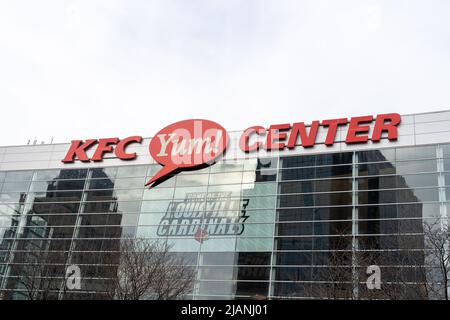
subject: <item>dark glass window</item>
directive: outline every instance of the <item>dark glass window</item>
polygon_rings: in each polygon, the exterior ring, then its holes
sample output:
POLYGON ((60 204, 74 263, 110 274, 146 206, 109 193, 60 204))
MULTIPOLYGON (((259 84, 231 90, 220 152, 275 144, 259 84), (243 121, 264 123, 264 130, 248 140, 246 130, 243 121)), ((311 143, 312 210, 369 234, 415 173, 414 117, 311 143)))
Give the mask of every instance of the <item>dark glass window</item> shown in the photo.
POLYGON ((352 203, 352 193, 350 192, 339 192, 335 193, 324 193, 316 194, 314 195, 315 205, 318 206, 322 206, 343 205, 351 205, 352 203))
POLYGON ((347 153, 323 154, 317 155, 316 158, 316 166, 327 165, 348 164, 352 163, 352 159, 353 153, 349 152, 347 153))
POLYGON ((372 162, 384 162, 388 161, 391 162, 395 161, 395 149, 385 149, 383 150, 377 150, 363 151, 357 152, 358 156, 358 161, 359 163, 372 162))
POLYGON ((281 170, 281 180, 297 180, 314 179, 315 175, 315 171, 314 168, 301 168, 299 169, 285 169, 281 170))
POLYGON ((328 222, 315 222, 314 225, 314 234, 317 235, 344 235, 351 234, 352 232, 352 222, 350 221, 332 221, 328 222))
POLYGON ((256 281, 260 281, 269 280, 270 274, 270 268, 266 267, 258 267, 243 266, 236 268, 238 269, 237 280, 256 281))
POLYGON ((395 168, 393 164, 389 162, 385 163, 381 163, 363 164, 359 164, 358 167, 358 176, 363 176, 382 175, 395 174, 395 168))
POLYGON ((315 161, 316 157, 315 155, 304 155, 306 156, 301 156, 285 157, 281 158, 281 167, 284 168, 310 167, 316 165, 315 161))
POLYGON ((280 252, 276 254, 276 257, 277 265, 310 265, 312 261, 312 253, 306 252, 280 252))
POLYGON ((276 212, 278 212, 278 220, 281 221, 312 221, 314 212, 312 208, 300 208, 298 209, 280 209, 276 212))
POLYGON ((277 225, 278 231, 278 235, 280 236, 301 235, 312 235, 313 231, 313 223, 311 222, 303 222, 301 223, 280 223, 277 225))
MULTIPOLYGON (((333 250, 331 251, 317 251, 313 253, 313 264, 317 266, 336 265, 351 265, 352 259, 352 253, 350 250, 348 251, 339 250, 339 251, 333 250)), ((343 249, 350 249, 345 245, 343 249)))
POLYGON ((419 233, 423 232, 423 225, 421 219, 403 219, 401 220, 391 220, 359 221, 358 224, 359 234, 386 234, 409 233, 419 233))
POLYGON ((275 267, 276 280, 281 281, 311 281, 312 277, 312 268, 310 267, 277 267, 276 269, 275 267))
POLYGON ((314 218, 316 221, 325 220, 348 220, 352 218, 352 207, 329 207, 327 208, 315 208, 314 211, 314 218))
POLYGON ((238 264, 241 265, 269 265, 270 263, 270 255, 272 255, 268 252, 239 252, 238 257, 238 264))
POLYGON ((280 182, 279 185, 279 193, 283 194, 300 193, 310 193, 314 192, 314 181, 310 180, 310 181, 287 182, 280 182))
POLYGON ((352 151, 347 153, 324 154, 316 155, 295 156, 291 157, 283 157, 281 160, 282 165, 280 166, 283 168, 309 167, 315 166, 334 165, 344 164, 352 162, 352 151))
POLYGON ((390 235, 368 236, 364 236, 362 235, 358 237, 359 247, 361 250, 382 249, 424 249, 424 239, 423 235, 390 235))
MULTIPOLYGON (((348 290, 346 294, 351 297, 352 288, 350 284, 344 284, 338 282, 350 282, 352 274, 352 268, 341 264, 340 257, 339 257, 336 265, 332 264, 336 261, 328 261, 332 265, 318 267, 313 268, 313 280, 316 281, 330 282, 329 286, 330 285, 335 286, 342 286, 348 290)), ((343 290, 340 287, 339 290, 333 289, 339 294, 344 294, 343 290)), ((320 286, 325 284, 316 284, 320 286)))
POLYGON ((279 206, 283 208, 284 207, 297 207, 320 206, 345 205, 352 204, 352 192, 339 192, 337 193, 328 193, 306 194, 279 195, 279 206))
POLYGON ((318 180, 298 181, 280 182, 279 187, 280 185, 279 193, 285 194, 290 193, 304 193, 319 192, 323 192, 344 191, 352 189, 352 179, 348 178, 344 179, 336 179, 318 180))
POLYGON ((379 177, 359 178, 357 179, 358 183, 358 189, 361 190, 387 189, 396 188, 397 185, 396 180, 396 176, 377 176, 379 177))
POLYGON ((89 169, 62 169, 64 170, 60 170, 60 172, 57 178, 55 179, 70 179, 68 180, 77 179, 82 179, 86 178, 88 170, 89 169))
POLYGON ((277 171, 275 170, 256 170, 256 174, 255 181, 258 182, 263 182, 276 181, 277 173, 277 171))
POLYGON ((312 238, 289 238, 285 237, 287 238, 276 238, 276 241, 278 250, 311 250, 312 248, 313 242, 312 238))
POLYGON ((364 191, 358 192, 358 203, 363 204, 368 204, 389 203, 393 203, 397 202, 396 192, 394 191, 388 190, 390 191, 364 191))
POLYGON ((112 179, 116 176, 117 172, 117 167, 111 167, 107 168, 96 168, 90 169, 92 173, 91 172, 91 177, 94 178, 105 178, 112 179))
POLYGON ((110 189, 114 188, 114 181, 110 179, 94 179, 89 181, 89 189, 110 189))
POLYGON ((292 195, 280 195, 279 198, 279 205, 281 208, 286 207, 299 207, 314 206, 314 194, 294 194, 292 195))
POLYGON ((267 282, 237 282, 236 289, 236 295, 248 296, 252 297, 257 296, 267 296, 268 294, 269 283, 267 282))
POLYGON ((286 297, 311 297, 312 287, 312 285, 308 283, 296 282, 278 282, 274 283, 274 292, 275 296, 286 297))
POLYGON ((398 217, 397 205, 383 205, 381 206, 362 206, 358 207, 358 215, 359 219, 385 219, 394 218, 398 217))
POLYGON ((340 166, 320 167, 316 167, 315 177, 318 178, 339 177, 351 177, 352 175, 352 166, 350 165, 338 165, 340 166))
POLYGON ((331 179, 329 180, 316 180, 314 183, 314 191, 317 192, 344 191, 353 189, 352 188, 352 179, 331 179))
POLYGON ((350 250, 352 246, 351 247, 352 242, 352 238, 351 236, 339 235, 335 235, 337 236, 323 237, 318 237, 314 238, 314 250, 350 250))

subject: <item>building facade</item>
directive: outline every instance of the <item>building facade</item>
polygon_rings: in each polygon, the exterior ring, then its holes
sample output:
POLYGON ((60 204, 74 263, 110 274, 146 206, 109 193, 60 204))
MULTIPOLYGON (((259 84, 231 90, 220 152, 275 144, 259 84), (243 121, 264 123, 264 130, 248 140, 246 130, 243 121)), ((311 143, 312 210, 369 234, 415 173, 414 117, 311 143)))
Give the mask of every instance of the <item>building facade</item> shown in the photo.
POLYGON ((65 298, 104 299, 108 280, 116 276, 117 267, 111 262, 110 253, 118 250, 123 238, 142 238, 169 241, 172 251, 184 259, 197 273, 188 299, 254 299, 332 298, 353 299, 394 298, 436 298, 444 288, 431 292, 428 285, 441 286, 439 274, 426 247, 424 225, 447 226, 450 200, 450 111, 402 116, 396 142, 384 138, 379 142, 345 145, 344 130, 338 128, 336 141, 332 146, 324 145, 326 135, 319 130, 316 143, 312 148, 297 148, 275 152, 265 151, 253 155, 239 152, 233 142, 241 132, 230 132, 230 150, 215 164, 201 169, 176 173, 151 189, 144 184, 162 168, 148 153, 148 138, 132 150, 138 155, 134 161, 122 161, 112 154, 99 162, 62 163, 69 144, 0 147, 0 291, 3 299, 23 299, 27 297, 24 279, 33 277, 36 298, 65 298), (68 265, 78 265, 81 272, 81 289, 73 290, 64 289, 64 277, 68 265), (366 285, 368 265, 379 266, 383 290, 370 290, 366 285), (51 291, 44 288, 50 281, 38 281, 34 279, 54 279, 51 291))

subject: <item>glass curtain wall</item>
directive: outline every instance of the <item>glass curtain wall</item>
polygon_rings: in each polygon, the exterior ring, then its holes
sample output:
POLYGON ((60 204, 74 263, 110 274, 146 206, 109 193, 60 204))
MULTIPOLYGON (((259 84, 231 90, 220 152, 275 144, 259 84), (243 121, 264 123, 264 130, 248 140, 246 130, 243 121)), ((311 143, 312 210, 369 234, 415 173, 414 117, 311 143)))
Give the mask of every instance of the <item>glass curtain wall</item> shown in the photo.
POLYGON ((257 299, 316 298, 386 298, 369 291, 365 285, 367 263, 379 265, 389 292, 406 292, 404 297, 418 298, 426 295, 424 285, 430 274, 424 242, 424 223, 447 223, 448 200, 450 195, 450 146, 442 145, 339 153, 225 161, 198 171, 183 172, 150 189, 144 187, 145 183, 161 166, 128 166, 104 168, 18 171, 0 172, 0 293, 2 299, 50 299, 67 298, 106 299, 110 281, 116 277, 120 239, 137 237, 168 242, 173 252, 183 258, 196 272, 196 279, 187 298, 200 299, 230 299, 253 298, 257 299), (68 265, 78 265, 82 273, 82 290, 65 290, 64 275, 68 265))

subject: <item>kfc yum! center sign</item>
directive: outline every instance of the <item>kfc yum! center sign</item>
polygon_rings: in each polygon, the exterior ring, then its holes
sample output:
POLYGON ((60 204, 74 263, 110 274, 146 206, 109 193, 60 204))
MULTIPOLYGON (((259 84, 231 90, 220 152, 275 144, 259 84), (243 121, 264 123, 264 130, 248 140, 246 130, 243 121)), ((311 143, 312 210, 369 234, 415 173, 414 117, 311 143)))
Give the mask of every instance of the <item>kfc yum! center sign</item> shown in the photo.
MULTIPOLYGON (((401 116, 396 113, 373 115, 366 116, 315 121, 308 125, 303 122, 275 124, 268 127, 260 126, 251 126, 239 134, 234 141, 240 151, 249 154, 262 150, 270 152, 303 148, 313 148, 318 144, 317 139, 319 130, 326 133, 325 138, 321 143, 331 147, 336 141, 338 129, 346 131, 345 138, 342 142, 346 144, 366 143, 369 141, 378 142, 384 139, 391 141, 398 140, 398 127, 401 122, 401 116)), ((165 127, 155 134, 148 145, 148 151, 155 161, 161 165, 161 169, 147 182, 145 186, 153 186, 166 179, 172 174, 185 170, 196 170, 213 164, 224 155, 230 143, 230 138, 226 130, 218 123, 203 119, 192 119, 177 122, 165 127)), ((73 140, 62 162, 66 163, 103 161, 105 154, 114 154, 116 158, 126 161, 137 159, 137 154, 128 150, 134 145, 143 143, 144 139, 140 136, 132 136, 124 139, 112 138, 77 140, 73 140)))

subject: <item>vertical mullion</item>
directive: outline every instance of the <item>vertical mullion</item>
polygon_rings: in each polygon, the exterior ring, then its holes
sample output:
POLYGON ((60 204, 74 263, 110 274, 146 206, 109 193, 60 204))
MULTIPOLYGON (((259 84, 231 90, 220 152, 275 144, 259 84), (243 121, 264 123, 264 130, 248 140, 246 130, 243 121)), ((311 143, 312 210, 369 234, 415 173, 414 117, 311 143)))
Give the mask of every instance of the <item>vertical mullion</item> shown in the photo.
POLYGON ((358 156, 357 152, 353 152, 352 171, 352 287, 352 299, 358 299, 359 295, 359 284, 357 264, 358 264, 357 254, 358 246, 358 238, 357 240, 358 231, 358 182, 356 178, 358 171, 358 156))

